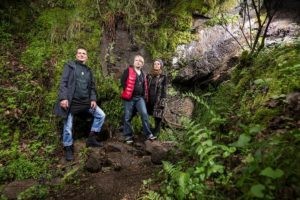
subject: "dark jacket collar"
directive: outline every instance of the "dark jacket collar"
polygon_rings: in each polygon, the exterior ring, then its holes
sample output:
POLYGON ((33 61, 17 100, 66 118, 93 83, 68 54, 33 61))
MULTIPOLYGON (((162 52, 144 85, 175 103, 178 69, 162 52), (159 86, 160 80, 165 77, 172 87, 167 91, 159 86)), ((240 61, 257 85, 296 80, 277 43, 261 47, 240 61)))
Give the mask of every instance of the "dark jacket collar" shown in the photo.
POLYGON ((80 62, 76 60, 74 61, 69 61, 68 64, 71 68, 76 69, 76 65, 81 65, 85 67, 89 70, 91 69, 87 66, 87 65, 80 62))

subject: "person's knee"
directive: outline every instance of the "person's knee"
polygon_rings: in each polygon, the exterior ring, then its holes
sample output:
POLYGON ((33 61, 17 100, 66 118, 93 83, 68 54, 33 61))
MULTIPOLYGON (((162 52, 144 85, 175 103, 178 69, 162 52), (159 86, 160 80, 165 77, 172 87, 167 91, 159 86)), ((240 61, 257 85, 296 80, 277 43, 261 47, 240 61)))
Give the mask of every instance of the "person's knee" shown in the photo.
POLYGON ((94 117, 99 118, 105 119, 106 118, 106 114, 99 108, 100 109, 97 109, 95 114, 94 117))
POLYGON ((144 119, 148 119, 148 113, 147 112, 143 112, 141 113, 140 113, 142 118, 144 119))

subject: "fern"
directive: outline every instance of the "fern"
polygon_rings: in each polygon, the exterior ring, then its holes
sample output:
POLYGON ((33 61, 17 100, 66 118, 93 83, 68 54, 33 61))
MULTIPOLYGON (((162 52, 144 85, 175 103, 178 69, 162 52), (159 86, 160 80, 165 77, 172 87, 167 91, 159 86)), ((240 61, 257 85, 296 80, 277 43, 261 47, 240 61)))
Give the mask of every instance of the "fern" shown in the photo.
MULTIPOLYGON (((197 199, 204 196, 208 186, 206 184, 207 181, 213 181, 220 184, 228 182, 230 179, 231 174, 225 172, 225 168, 222 163, 222 159, 226 158, 235 151, 235 147, 228 147, 222 144, 218 144, 215 139, 218 133, 211 128, 201 125, 194 121, 188 119, 184 119, 183 124, 186 130, 186 134, 182 143, 182 149, 187 156, 185 162, 173 164, 168 162, 163 162, 164 173, 167 175, 167 182, 163 192, 165 200, 169 198, 174 199, 197 199)), ((214 112, 204 100, 199 97, 192 94, 187 94, 187 96, 191 97, 203 106, 211 116, 209 123, 207 125, 212 127, 216 127, 225 121, 222 118, 214 112)))
POLYGON ((163 198, 156 192, 149 190, 145 196, 143 196, 137 200, 163 200, 163 198))
POLYGON ((199 96, 195 96, 195 95, 191 93, 188 93, 184 96, 190 97, 196 101, 199 104, 203 106, 203 108, 205 108, 207 112, 210 116, 210 120, 208 124, 213 127, 216 127, 221 124, 225 122, 226 120, 219 115, 215 113, 216 112, 212 109, 210 107, 204 100, 205 99, 200 98, 199 96))
POLYGON ((176 169, 175 165, 174 165, 169 162, 165 161, 161 162, 163 163, 163 168, 165 172, 173 178, 177 175, 175 174, 178 173, 178 169, 176 169))

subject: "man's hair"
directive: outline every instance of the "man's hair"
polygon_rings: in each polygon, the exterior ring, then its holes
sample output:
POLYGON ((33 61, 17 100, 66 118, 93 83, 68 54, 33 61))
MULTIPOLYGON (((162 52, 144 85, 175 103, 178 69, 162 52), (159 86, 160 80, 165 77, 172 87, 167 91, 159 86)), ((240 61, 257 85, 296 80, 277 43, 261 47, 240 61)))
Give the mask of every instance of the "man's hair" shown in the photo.
POLYGON ((134 61, 135 59, 135 58, 139 57, 139 59, 140 57, 143 63, 144 66, 144 60, 143 56, 142 56, 138 54, 134 56, 134 61))
POLYGON ((77 46, 76 53, 77 55, 78 50, 81 49, 85 50, 87 53, 87 49, 81 46, 79 46, 78 48, 77 46))

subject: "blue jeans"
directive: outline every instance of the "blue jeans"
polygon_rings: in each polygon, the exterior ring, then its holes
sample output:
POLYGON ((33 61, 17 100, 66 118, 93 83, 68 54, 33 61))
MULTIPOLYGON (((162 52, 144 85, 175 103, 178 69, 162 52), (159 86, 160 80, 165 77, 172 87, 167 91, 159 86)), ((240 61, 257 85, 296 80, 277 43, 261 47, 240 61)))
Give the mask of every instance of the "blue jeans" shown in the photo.
POLYGON ((152 134, 151 130, 150 130, 148 113, 147 112, 145 101, 143 97, 133 97, 132 100, 128 101, 125 101, 124 99, 124 107, 125 111, 124 120, 124 128, 123 133, 125 137, 132 137, 133 133, 133 131, 131 125, 131 121, 133 109, 136 108, 138 112, 141 116, 142 120, 143 132, 146 136, 146 137, 152 134))
MULTIPOLYGON (((105 114, 102 110, 102 109, 97 106, 95 109, 89 109, 88 112, 92 114, 94 119, 91 127, 91 132, 99 133, 101 129, 105 119, 105 114)), ((63 146, 71 146, 73 143, 72 129, 73 127, 73 116, 70 112, 68 116, 64 121, 63 134, 63 146)))

